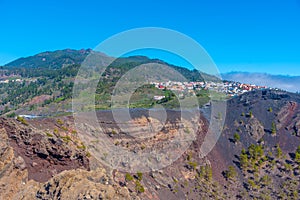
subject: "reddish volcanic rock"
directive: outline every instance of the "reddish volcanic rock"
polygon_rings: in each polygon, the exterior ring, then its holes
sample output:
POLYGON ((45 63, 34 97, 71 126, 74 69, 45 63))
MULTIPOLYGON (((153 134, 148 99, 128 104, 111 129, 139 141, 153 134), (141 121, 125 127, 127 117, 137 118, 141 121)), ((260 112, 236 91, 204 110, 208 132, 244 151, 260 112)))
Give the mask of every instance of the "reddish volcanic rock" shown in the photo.
POLYGON ((85 151, 70 148, 62 139, 54 137, 49 138, 43 133, 37 130, 33 127, 24 125, 14 120, 0 119, 0 128, 4 128, 8 135, 10 144, 13 148, 16 156, 20 156, 24 159, 28 173, 28 178, 35 180, 39 182, 44 182, 48 180, 53 176, 65 170, 77 169, 78 168, 89 169, 89 161, 85 155, 85 151))

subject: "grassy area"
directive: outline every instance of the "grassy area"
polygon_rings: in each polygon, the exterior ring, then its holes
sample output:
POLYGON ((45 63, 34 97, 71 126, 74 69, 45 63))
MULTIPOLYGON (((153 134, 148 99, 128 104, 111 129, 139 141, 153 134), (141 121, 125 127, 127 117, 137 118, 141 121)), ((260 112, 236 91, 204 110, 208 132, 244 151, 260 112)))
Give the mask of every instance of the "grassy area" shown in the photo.
MULTIPOLYGON (((205 90, 196 91, 196 97, 192 94, 186 93, 182 93, 181 97, 179 97, 179 94, 175 95, 173 91, 165 89, 161 90, 156 88, 152 85, 146 85, 139 88, 131 95, 125 93, 121 95, 119 99, 116 98, 113 105, 111 105, 111 97, 108 93, 97 94, 95 98, 96 102, 95 109, 98 110, 111 109, 111 107, 116 108, 121 108, 128 107, 127 99, 129 99, 129 108, 152 108, 156 106, 156 105, 160 105, 164 107, 169 109, 190 108, 197 106, 196 100, 199 106, 200 107, 209 102, 209 92, 205 90), (153 96, 164 96, 166 97, 160 100, 155 100, 153 96)), ((85 107, 87 110, 92 107, 85 107)))

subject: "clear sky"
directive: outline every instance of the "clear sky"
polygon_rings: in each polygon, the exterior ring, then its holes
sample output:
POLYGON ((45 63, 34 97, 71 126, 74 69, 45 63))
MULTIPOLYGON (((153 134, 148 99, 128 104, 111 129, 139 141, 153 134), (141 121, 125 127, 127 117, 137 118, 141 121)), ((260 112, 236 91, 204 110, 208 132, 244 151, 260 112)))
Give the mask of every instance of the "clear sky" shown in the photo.
POLYGON ((0 0, 1 16, 0 24, 1 28, 0 36, 0 66, 19 57, 29 56, 43 51, 70 48, 78 49, 85 48, 94 48, 102 41, 112 35, 128 29, 143 27, 161 27, 173 29, 188 35, 200 43, 212 57, 221 72, 238 71, 261 72, 276 74, 300 75, 300 0, 228 0, 224 1, 208 0, 203 1, 199 0, 172 1, 162 0, 127 1, 121 0, 88 0, 84 1, 68 0, 35 1, 31 0, 24 1, 0 0))

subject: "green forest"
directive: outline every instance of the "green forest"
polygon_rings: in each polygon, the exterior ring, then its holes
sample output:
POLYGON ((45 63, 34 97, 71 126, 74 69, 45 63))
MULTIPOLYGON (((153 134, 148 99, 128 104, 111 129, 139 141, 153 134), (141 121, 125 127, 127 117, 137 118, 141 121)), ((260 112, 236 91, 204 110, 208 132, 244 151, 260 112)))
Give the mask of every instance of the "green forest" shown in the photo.
MULTIPOLYGON (((28 107, 27 109, 31 111, 39 107, 44 107, 51 104, 59 104, 60 102, 71 101, 72 95, 74 80, 80 67, 80 64, 90 50, 83 52, 65 50, 48 53, 44 55, 42 54, 26 58, 22 58, 0 68, 0 100, 0 110, 1 115, 7 114, 14 116, 13 112, 20 108, 28 107), (37 104, 26 105, 33 99, 42 95, 47 95, 48 98, 37 104), (40 61, 47 59, 46 63, 40 61)), ((117 59, 107 67, 99 81, 95 96, 96 109, 111 109, 111 104, 110 102, 113 89, 118 80, 128 71, 139 65, 147 63, 156 63, 168 65, 177 71, 189 81, 203 81, 202 75, 209 76, 204 74, 200 74, 197 70, 191 70, 184 68, 170 65, 160 60, 152 59, 142 56, 134 56, 136 57, 121 58, 117 59)), ((175 108, 179 107, 179 98, 171 91, 166 89, 160 90, 151 85, 144 85, 137 89, 130 99, 129 107, 134 108, 150 108, 158 104, 168 108, 175 108), (157 101, 153 100, 153 95, 162 95, 166 98, 157 101)), ((208 91, 200 90, 196 94, 200 106, 208 102, 209 98, 208 91)), ((214 80, 215 77, 208 77, 214 80)))

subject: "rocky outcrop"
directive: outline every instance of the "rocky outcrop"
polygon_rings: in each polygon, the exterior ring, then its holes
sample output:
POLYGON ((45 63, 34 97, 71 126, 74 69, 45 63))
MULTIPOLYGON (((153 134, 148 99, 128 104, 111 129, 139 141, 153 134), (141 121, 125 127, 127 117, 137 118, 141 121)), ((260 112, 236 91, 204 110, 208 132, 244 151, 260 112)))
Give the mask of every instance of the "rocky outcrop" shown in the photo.
POLYGON ((259 120, 254 117, 253 116, 245 126, 246 132, 251 136, 257 141, 261 138, 262 138, 265 133, 263 125, 259 122, 259 120))
POLYGON ((8 139, 5 128, 1 128, 0 131, 0 199, 14 199, 15 194, 16 194, 24 189, 24 184, 26 184, 27 180, 28 173, 26 169, 26 165, 24 161, 20 156, 16 157, 15 157, 13 148, 9 146, 8 141, 8 139))
POLYGON ((287 103, 286 104, 285 106, 281 108, 280 112, 278 113, 277 120, 279 122, 277 126, 278 129, 285 129, 294 134, 298 136, 300 136, 300 121, 299 106, 297 102, 291 101, 287 103))
POLYGON ((296 118, 295 123, 292 128, 293 128, 294 132, 295 135, 299 137, 300 137, 300 115, 297 115, 297 120, 296 118))
POLYGON ((36 197, 38 199, 94 199, 110 199, 114 200, 131 199, 128 191, 126 188, 122 188, 116 185, 110 177, 109 177, 104 169, 96 169, 98 170, 88 172, 88 171, 79 169, 77 170, 66 171, 58 175, 53 178, 48 182, 40 186, 41 187, 37 190, 36 197))
MULTIPOLYGON (((26 200, 41 199, 45 200, 50 199, 52 200, 65 199, 139 199, 130 194, 126 187, 121 187, 116 184, 104 168, 98 168, 92 171, 87 171, 87 169, 74 169, 79 165, 76 165, 76 158, 73 158, 75 164, 73 166, 71 160, 69 163, 69 152, 72 148, 67 148, 61 144, 54 153, 48 150, 50 147, 54 150, 56 146, 46 143, 43 136, 37 133, 29 134, 36 131, 31 128, 19 124, 13 120, 1 119, 0 138, 0 199, 18 200, 22 199, 26 200), (58 166, 63 163, 66 165, 66 169, 74 168, 71 170, 65 170, 42 183, 35 180, 30 180, 29 175, 34 172, 33 169, 42 173, 50 169, 63 169, 58 166), (50 167, 42 164, 50 162, 50 167), (36 142, 39 137, 39 144, 36 142), (37 156, 41 154, 43 156, 37 156)), ((46 179, 48 174, 45 173, 43 179, 46 179)))
POLYGON ((39 182, 45 182, 53 176, 65 170, 77 169, 78 168, 89 169, 89 162, 86 156, 84 151, 75 148, 71 148, 69 143, 64 142, 61 138, 53 137, 47 137, 46 134, 29 125, 24 125, 19 122, 15 120, 1 119, 0 122, 0 126, 5 129, 9 139, 10 145, 14 150, 17 157, 19 156, 23 158, 25 162, 28 173, 28 178, 35 180, 39 182))

